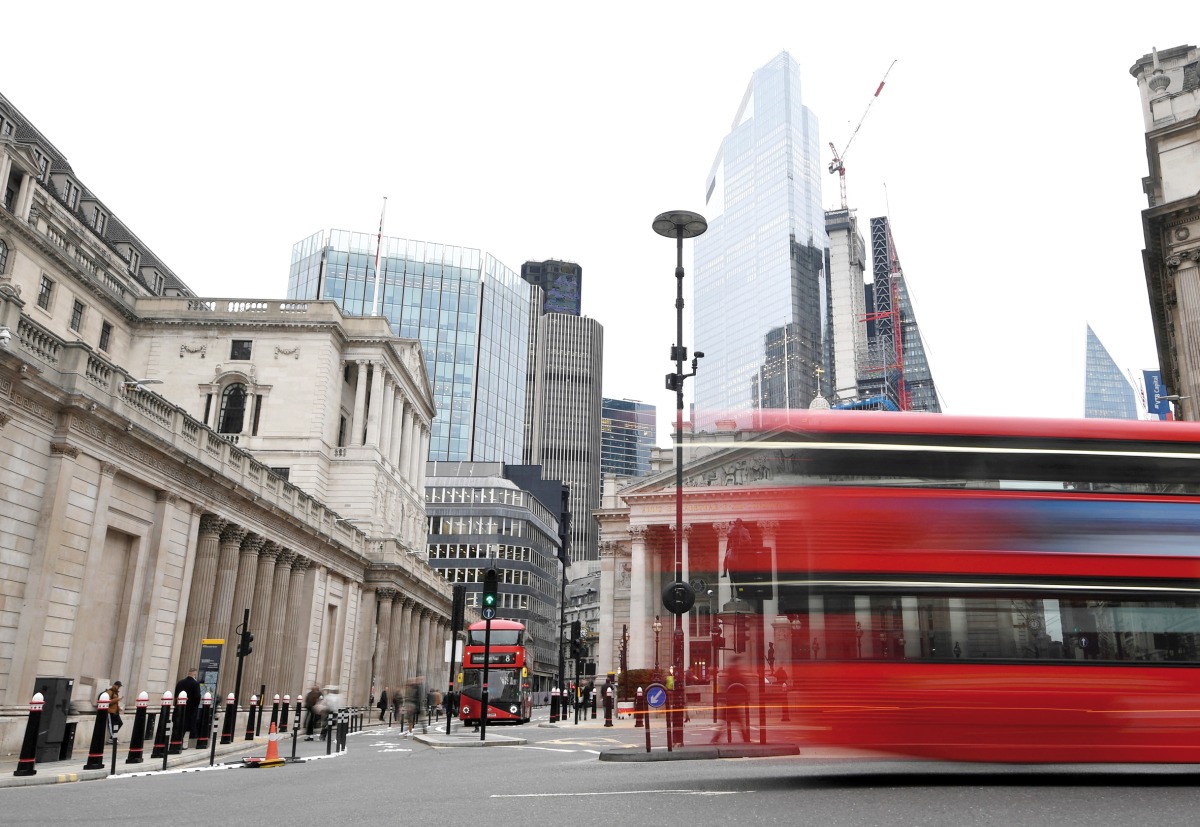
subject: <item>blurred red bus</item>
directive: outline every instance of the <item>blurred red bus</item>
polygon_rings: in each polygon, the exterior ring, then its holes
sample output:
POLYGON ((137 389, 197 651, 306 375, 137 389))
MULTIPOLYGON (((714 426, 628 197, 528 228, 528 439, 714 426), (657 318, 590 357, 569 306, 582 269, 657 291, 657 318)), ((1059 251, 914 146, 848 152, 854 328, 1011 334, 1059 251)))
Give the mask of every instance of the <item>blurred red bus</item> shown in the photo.
MULTIPOLYGON (((762 484, 728 488, 726 517, 742 519, 744 531, 730 532, 728 563, 735 597, 723 607, 726 640, 745 653, 732 659, 751 671, 776 673, 791 686, 790 722, 809 742, 942 759, 1024 762, 1199 762, 1200 747, 1200 426, 1182 423, 1022 420, 833 411, 783 415, 754 440, 738 439, 729 449, 767 464, 762 484)), ((761 692, 757 703, 779 703, 761 692)))
MULTIPOLYGON (((525 627, 521 622, 493 618, 491 622, 490 646, 487 653, 488 667, 488 724, 505 723, 528 723, 532 714, 532 694, 528 678, 525 642, 525 627)), ((481 703, 485 655, 485 640, 486 620, 469 625, 463 655, 459 717, 466 724, 477 725, 481 717, 481 703)))

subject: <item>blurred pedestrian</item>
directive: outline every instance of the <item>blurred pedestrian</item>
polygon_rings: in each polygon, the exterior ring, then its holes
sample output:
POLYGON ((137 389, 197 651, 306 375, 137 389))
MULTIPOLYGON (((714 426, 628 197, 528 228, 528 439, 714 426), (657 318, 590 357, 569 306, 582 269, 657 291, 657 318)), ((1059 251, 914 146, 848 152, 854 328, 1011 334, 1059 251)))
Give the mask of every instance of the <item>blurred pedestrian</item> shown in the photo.
POLYGON ((734 724, 741 731, 743 742, 750 743, 749 718, 749 706, 751 673, 746 669, 741 656, 732 654, 718 676, 719 695, 718 710, 719 720, 725 724, 714 734, 711 743, 716 744, 722 740, 722 728, 728 736, 728 741, 732 744, 734 724))
POLYGON ((304 706, 307 712, 307 718, 305 726, 306 741, 313 741, 315 726, 319 715, 317 708, 322 696, 319 686, 314 684, 304 698, 304 706))
POLYGON ((385 686, 381 694, 377 705, 380 714, 379 718, 381 722, 386 715, 389 705, 389 698, 388 687, 385 686))

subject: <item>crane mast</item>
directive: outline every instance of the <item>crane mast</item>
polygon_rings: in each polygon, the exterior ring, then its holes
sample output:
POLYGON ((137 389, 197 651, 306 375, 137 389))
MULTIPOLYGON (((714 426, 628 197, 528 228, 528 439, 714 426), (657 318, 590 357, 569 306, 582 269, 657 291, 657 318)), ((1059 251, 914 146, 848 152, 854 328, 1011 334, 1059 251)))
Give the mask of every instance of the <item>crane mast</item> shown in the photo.
POLYGON ((887 77, 897 61, 893 60, 885 73, 854 130, 840 154, 833 143, 829 143, 833 158, 828 167, 830 174, 837 173, 839 178, 841 205, 842 210, 848 208, 845 174, 844 158, 865 120, 873 104, 880 94, 886 81, 887 77))

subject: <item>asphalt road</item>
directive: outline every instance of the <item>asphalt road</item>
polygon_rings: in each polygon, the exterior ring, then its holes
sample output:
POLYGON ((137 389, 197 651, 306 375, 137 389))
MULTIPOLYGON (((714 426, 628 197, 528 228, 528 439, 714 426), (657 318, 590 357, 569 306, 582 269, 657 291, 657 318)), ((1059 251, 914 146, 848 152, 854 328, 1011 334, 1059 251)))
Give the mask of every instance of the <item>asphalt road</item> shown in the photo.
POLYGON ((642 763, 600 762, 599 751, 624 743, 642 745, 642 729, 568 725, 559 727, 492 728, 489 733, 520 736, 527 744, 478 748, 436 748, 400 737, 398 730, 352 734, 346 754, 271 770, 218 769, 0 790, 0 821, 5 827, 114 824, 278 825, 286 827, 396 823, 422 825, 530 824, 702 825, 777 824, 846 827, 861 825, 991 825, 1020 826, 1196 825, 1200 816, 1200 772, 1172 767, 1027 767, 964 765, 849 759, 811 753, 799 757, 642 763))

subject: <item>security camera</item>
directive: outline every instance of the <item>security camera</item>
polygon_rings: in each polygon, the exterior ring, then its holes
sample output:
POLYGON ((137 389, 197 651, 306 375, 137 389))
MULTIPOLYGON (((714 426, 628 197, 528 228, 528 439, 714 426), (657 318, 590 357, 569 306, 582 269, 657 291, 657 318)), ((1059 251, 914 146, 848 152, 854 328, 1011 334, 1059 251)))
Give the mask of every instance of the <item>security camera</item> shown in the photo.
POLYGON ((704 358, 705 356, 704 352, 699 351, 695 351, 694 356, 697 358, 704 358))

